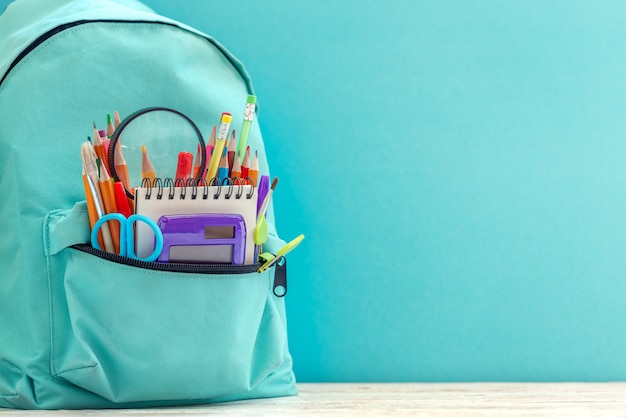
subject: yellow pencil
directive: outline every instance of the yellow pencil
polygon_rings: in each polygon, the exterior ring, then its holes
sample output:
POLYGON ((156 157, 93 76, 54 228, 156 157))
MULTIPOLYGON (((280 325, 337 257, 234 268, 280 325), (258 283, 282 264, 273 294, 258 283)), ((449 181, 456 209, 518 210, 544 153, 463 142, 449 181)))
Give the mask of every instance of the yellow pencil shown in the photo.
POLYGON ((228 133, 232 119, 232 114, 225 112, 222 114, 215 146, 210 162, 206 177, 207 184, 217 175, 217 171, 228 136, 228 133))

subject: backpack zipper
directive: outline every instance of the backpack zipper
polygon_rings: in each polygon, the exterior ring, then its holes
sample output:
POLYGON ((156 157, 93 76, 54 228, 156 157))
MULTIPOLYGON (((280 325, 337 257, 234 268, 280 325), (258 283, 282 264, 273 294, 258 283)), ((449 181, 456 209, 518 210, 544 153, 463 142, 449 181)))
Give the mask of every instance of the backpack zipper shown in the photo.
MULTIPOLYGON (((257 272, 262 263, 247 265, 217 264, 166 263, 141 261, 98 250, 87 244, 77 244, 70 247, 109 261, 130 266, 158 271, 165 271, 183 273, 226 274, 241 274, 257 272)), ((274 273, 272 287, 272 292, 276 297, 281 298, 285 296, 287 292, 287 277, 286 258, 281 256, 274 265, 274 273)))
POLYGON ((259 263, 248 265, 217 264, 183 263, 178 263, 148 262, 121 256, 96 249, 87 244, 77 244, 70 247, 78 250, 101 258, 112 262, 145 269, 149 269, 159 271, 164 271, 184 273, 226 274, 241 274, 255 272, 260 268, 261 264, 259 263))
POLYGON ((25 48, 18 55, 9 66, 0 80, 0 87, 4 81, 12 70, 31 52, 47 40, 55 35, 64 31, 83 24, 92 23, 106 23, 155 24, 171 26, 203 38, 216 47, 233 66, 236 71, 240 73, 246 84, 250 94, 253 94, 247 75, 241 71, 237 64, 227 52, 225 52, 224 48, 208 37, 198 33, 190 31, 173 23, 158 21, 134 20, 102 19, 84 19, 60 25, 40 35, 25 48))

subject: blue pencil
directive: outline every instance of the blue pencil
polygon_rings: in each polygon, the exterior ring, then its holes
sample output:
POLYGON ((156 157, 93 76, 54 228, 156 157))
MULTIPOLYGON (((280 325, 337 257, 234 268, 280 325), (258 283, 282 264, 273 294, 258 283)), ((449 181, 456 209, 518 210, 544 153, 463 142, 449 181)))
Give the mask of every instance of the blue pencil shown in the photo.
POLYGON ((224 152, 220 161, 220 165, 219 165, 217 173, 218 179, 221 183, 223 179, 228 178, 229 176, 229 168, 226 149, 224 149, 224 152))

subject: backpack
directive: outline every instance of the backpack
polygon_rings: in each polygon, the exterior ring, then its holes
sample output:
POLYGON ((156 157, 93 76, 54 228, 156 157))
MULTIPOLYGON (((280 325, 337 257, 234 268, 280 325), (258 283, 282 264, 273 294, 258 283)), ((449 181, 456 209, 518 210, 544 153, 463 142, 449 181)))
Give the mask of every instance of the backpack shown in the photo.
MULTIPOLYGON (((284 299, 273 292, 278 274, 284 280, 286 264, 278 262, 262 274, 246 266, 216 273, 177 272, 140 268, 119 263, 80 249, 90 238, 88 213, 81 175, 80 145, 92 131, 91 121, 99 121, 116 109, 123 116, 154 105, 177 110, 195 122, 206 136, 223 111, 232 112, 232 127, 242 125, 247 95, 254 94, 248 74, 241 63, 213 38, 183 24, 158 15, 135 0, 19 0, 9 5, 0 17, 0 196, 0 231, 0 407, 32 409, 145 407, 196 404, 297 394, 288 345, 284 299)), ((258 151, 260 173, 270 174, 259 125, 255 117, 250 128, 248 144, 258 151)), ((278 237, 271 206, 267 212, 268 238, 263 250, 275 254, 286 243, 278 237)), ((175 149, 178 138, 171 134, 166 141, 175 149)))

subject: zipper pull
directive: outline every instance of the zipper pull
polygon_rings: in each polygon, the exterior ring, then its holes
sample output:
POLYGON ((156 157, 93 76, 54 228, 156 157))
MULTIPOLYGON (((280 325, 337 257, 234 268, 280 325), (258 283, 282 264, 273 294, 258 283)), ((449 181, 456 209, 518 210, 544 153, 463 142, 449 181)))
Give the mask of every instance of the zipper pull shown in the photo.
POLYGON ((273 292, 276 297, 284 297, 287 292, 287 279, 286 258, 281 255, 275 263, 275 268, 273 288, 273 292))

